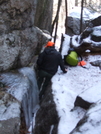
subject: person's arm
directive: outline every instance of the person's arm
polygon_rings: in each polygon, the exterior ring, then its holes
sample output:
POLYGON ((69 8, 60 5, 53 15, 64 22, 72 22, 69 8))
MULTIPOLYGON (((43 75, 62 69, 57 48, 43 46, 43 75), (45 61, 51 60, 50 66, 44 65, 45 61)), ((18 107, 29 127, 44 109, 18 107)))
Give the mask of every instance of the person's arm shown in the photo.
POLYGON ((37 61, 37 65, 40 66, 42 64, 43 60, 43 53, 39 54, 37 61))

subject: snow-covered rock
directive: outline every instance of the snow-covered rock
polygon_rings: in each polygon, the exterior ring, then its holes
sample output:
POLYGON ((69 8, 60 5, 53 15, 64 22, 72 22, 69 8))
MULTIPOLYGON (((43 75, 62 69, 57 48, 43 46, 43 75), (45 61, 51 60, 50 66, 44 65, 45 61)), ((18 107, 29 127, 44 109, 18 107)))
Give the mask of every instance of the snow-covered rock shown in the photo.
POLYGON ((22 123, 22 119, 25 121, 25 130, 26 128, 28 129, 32 120, 32 118, 34 111, 35 106, 37 105, 39 100, 38 95, 38 88, 37 84, 35 71, 33 69, 26 67, 24 68, 22 68, 13 72, 9 72, 0 74, 0 82, 4 84, 6 86, 2 88, 0 88, 2 90, 6 89, 5 90, 4 92, 0 92, 1 97, 0 102, 1 107, 0 108, 0 120, 1 122, 5 122, 5 124, 3 127, 1 124, 1 128, 3 132, 5 132, 4 128, 6 128, 6 120, 8 123, 9 119, 10 121, 13 120, 13 124, 15 121, 15 123, 12 127, 11 131, 8 129, 9 130, 5 130, 10 134, 9 131, 11 132, 14 126, 16 129, 16 125, 17 125, 17 129, 16 131, 20 130, 22 123), (24 117, 22 118, 20 117, 24 117), (17 120, 17 123, 16 122, 17 120))

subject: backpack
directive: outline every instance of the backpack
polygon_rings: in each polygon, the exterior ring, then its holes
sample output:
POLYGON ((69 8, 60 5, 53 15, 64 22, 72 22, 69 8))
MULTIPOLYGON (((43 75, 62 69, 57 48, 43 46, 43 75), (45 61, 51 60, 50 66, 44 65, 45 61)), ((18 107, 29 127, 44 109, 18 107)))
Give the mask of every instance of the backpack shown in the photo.
POLYGON ((78 55, 76 51, 72 48, 70 48, 67 55, 64 56, 64 63, 71 66, 77 66, 80 60, 81 60, 82 61, 82 57, 78 55), (81 58, 81 59, 80 59, 80 58, 81 58))

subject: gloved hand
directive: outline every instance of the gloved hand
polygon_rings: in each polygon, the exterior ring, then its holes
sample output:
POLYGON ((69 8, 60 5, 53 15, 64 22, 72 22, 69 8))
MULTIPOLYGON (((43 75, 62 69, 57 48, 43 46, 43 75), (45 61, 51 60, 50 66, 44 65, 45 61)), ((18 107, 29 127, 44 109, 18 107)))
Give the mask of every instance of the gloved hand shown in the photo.
POLYGON ((65 72, 63 73, 67 73, 68 69, 67 71, 67 68, 65 68, 65 72))

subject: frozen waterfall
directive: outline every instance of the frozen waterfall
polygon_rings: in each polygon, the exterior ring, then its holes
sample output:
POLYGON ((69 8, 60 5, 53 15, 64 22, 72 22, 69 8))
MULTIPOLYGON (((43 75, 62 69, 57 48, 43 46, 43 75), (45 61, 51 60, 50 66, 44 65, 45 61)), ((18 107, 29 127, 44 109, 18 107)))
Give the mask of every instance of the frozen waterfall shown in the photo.
MULTIPOLYGON (((29 128, 30 124, 30 123, 32 120, 32 115, 34 111, 35 106, 39 103, 38 100, 39 102, 38 95, 38 88, 36 79, 36 75, 34 70, 28 67, 23 67, 25 68, 22 68, 18 70, 10 72, 0 74, 0 82, 1 82, 8 86, 7 91, 10 94, 14 97, 20 102, 23 109, 24 114, 25 118, 25 120, 27 128, 29 128)), ((13 114, 9 112, 7 119, 9 119, 9 117, 11 117, 9 114, 13 114)))

